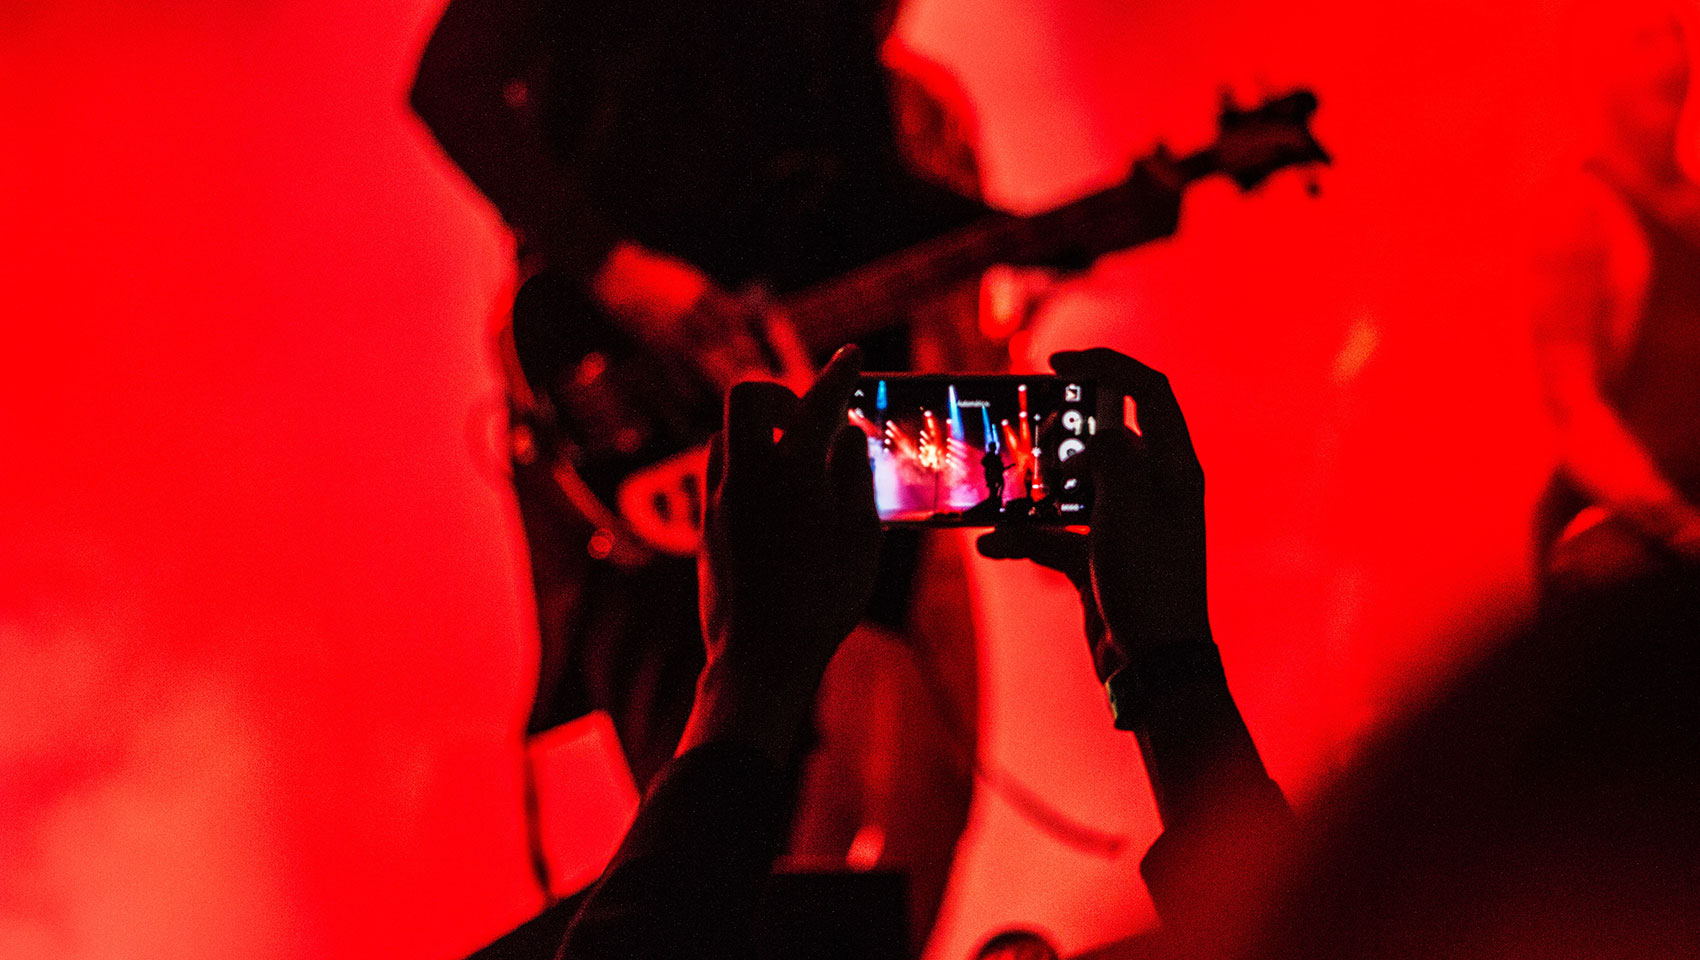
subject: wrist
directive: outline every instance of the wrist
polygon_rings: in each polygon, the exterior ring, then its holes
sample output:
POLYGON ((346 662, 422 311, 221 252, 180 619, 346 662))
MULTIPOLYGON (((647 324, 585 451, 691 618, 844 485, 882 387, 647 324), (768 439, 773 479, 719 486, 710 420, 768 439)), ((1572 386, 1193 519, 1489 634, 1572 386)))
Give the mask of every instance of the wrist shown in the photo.
POLYGON ((735 743, 758 750, 780 765, 788 765, 807 738, 813 719, 815 697, 821 676, 800 671, 780 672, 765 663, 759 671, 743 667, 722 654, 710 658, 698 680, 695 700, 678 748, 677 754, 710 743, 735 743))
POLYGON ((1218 648, 1206 633, 1202 639, 1175 640, 1145 648, 1138 657, 1111 675, 1105 682, 1115 727, 1125 730, 1136 730, 1148 722, 1152 715, 1191 691, 1227 685, 1218 648))

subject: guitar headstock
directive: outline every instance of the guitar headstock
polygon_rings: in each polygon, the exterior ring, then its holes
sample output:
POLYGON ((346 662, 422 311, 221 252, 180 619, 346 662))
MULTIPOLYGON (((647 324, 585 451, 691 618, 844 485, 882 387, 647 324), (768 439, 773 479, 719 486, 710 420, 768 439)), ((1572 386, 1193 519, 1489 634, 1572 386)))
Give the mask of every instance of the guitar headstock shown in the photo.
POLYGON ((1207 159, 1208 170, 1199 172, 1221 172, 1235 181, 1242 190, 1253 189, 1274 173, 1290 166, 1331 163, 1331 157, 1316 139, 1310 128, 1310 122, 1318 106, 1316 95, 1305 88, 1279 97, 1271 98, 1252 108, 1241 108, 1226 94, 1220 116, 1218 139, 1201 155, 1207 159))

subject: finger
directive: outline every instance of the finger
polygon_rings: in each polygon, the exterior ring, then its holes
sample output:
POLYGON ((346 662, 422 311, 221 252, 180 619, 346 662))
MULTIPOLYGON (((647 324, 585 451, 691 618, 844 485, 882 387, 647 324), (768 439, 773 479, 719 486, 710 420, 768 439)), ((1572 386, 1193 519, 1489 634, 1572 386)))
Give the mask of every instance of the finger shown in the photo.
POLYGON ((798 333, 795 325, 783 311, 772 309, 765 313, 766 336, 778 362, 777 379, 793 389, 806 392, 813 379, 813 369, 807 354, 807 350, 798 333))
POLYGON ((797 403, 797 397, 785 386, 769 381, 747 381, 731 386, 726 398, 724 434, 725 438, 725 470, 741 470, 740 464, 764 461, 772 457, 775 445, 774 432, 784 428, 794 415, 797 403))
POLYGON ((1069 462, 1078 470, 1083 469, 1095 479, 1127 479, 1144 470, 1149 460, 1149 445, 1145 437, 1137 435, 1126 427, 1112 426, 1099 430, 1087 439, 1086 448, 1069 462))
POLYGON ((1100 530, 1118 526, 1123 520, 1143 508, 1152 494, 1151 454, 1144 438, 1123 427, 1114 427, 1101 430, 1089 439, 1086 450, 1072 459, 1080 462, 1091 479, 1093 499, 1092 525, 1100 530))
POLYGON ((1028 559, 1040 565, 1067 575, 1077 588, 1084 590, 1089 587, 1088 549, 1085 535, 1051 527, 1031 526, 1005 526, 993 530, 977 538, 977 549, 982 556, 995 559, 1028 559))
POLYGON ((847 345, 839 350, 828 363, 807 393, 798 400, 795 415, 780 442, 780 453, 795 462, 820 464, 825 460, 828 446, 846 420, 847 405, 860 371, 861 351, 853 345, 847 345))
POLYGON ((847 424, 840 427, 832 441, 827 460, 827 474, 839 516, 851 520, 870 519, 877 524, 877 515, 871 466, 868 454, 868 438, 859 428, 847 424))
POLYGON ((707 498, 711 498, 720 485, 724 470, 725 450, 725 432, 717 431, 710 440, 706 471, 706 486, 707 498))
POLYGON ((1082 351, 1065 351, 1053 354, 1051 360, 1052 369, 1060 376, 1095 381, 1101 392, 1108 388, 1112 393, 1132 398, 1135 404, 1140 432, 1155 444, 1188 456, 1192 455, 1190 435, 1183 414, 1166 375, 1133 358, 1105 348, 1094 348, 1082 351))

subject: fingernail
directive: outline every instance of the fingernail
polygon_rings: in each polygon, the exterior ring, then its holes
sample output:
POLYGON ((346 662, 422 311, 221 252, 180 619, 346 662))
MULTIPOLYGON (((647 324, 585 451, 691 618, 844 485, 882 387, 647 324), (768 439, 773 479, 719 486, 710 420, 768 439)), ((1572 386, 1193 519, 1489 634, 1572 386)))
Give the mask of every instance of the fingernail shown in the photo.
POLYGON ((854 357, 860 355, 860 348, 856 345, 852 343, 846 344, 838 349, 829 362, 836 362, 854 357))
POLYGON ((1123 422, 1125 426, 1139 436, 1143 436, 1143 432, 1139 424, 1137 403, 1132 396, 1123 396, 1123 422))

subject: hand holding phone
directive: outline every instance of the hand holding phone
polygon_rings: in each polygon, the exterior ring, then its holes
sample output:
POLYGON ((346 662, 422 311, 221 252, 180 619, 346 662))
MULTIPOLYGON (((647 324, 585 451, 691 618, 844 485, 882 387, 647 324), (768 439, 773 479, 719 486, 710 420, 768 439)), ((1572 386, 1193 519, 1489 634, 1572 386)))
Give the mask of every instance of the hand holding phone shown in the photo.
POLYGON ((713 442, 708 463, 709 497, 705 513, 703 547, 698 556, 698 591, 706 658, 680 752, 716 740, 735 741, 761 749, 781 768, 791 761, 807 730, 820 680, 838 647, 861 618, 873 588, 881 538, 861 435, 845 423, 845 406, 860 366, 860 352, 854 346, 841 349, 801 398, 779 383, 751 380, 735 385, 726 398, 724 429, 713 442))
POLYGON ((1105 349, 1053 354, 1052 364, 1062 377, 1091 378, 1100 393, 1099 426, 1082 463, 1096 484, 1091 534, 1007 524, 979 538, 979 553, 992 558, 1025 558, 1067 574, 1081 591, 1097 673, 1102 681, 1164 646, 1211 643, 1207 594, 1203 474, 1183 414, 1165 375, 1131 358, 1105 349))

